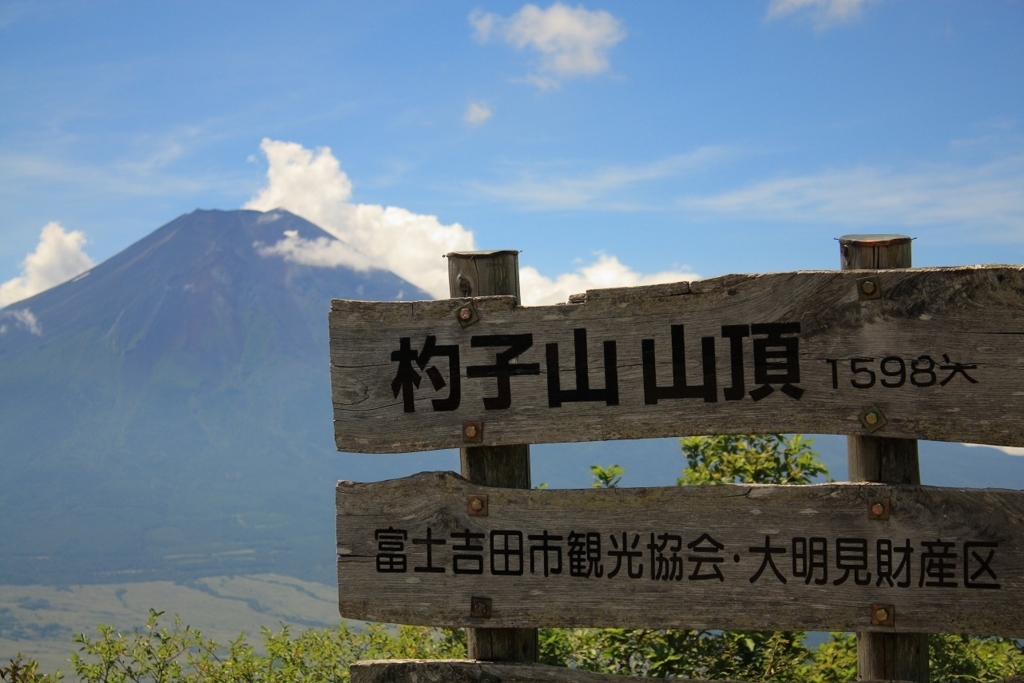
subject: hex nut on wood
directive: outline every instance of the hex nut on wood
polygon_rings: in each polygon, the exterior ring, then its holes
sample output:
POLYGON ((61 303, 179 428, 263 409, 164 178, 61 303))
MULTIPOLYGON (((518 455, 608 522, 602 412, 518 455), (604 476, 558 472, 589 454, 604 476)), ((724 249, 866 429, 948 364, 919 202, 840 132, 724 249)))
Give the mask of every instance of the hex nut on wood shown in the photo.
POLYGON ((466 328, 477 322, 479 318, 478 314, 471 302, 457 308, 456 311, 456 317, 461 327, 466 328))
POLYGON ((884 414, 877 406, 872 406, 858 416, 862 424, 868 431, 873 433, 886 425, 888 421, 884 414))
POLYGON ((876 299, 881 297, 880 279, 876 276, 859 279, 857 281, 858 300, 862 301, 876 299))
POLYGON ((890 519, 890 498, 868 498, 868 504, 869 518, 879 520, 885 521, 890 519))
POLYGON ((487 495, 470 495, 467 499, 467 511, 470 516, 488 516, 489 508, 487 495))
POLYGON ((490 598, 480 597, 475 597, 471 597, 471 602, 470 617, 488 619, 491 617, 492 606, 492 602, 490 598))
POLYGON ((462 429, 463 443, 482 443, 483 441, 482 435, 483 427, 481 422, 467 421, 463 423, 462 429))
POLYGON ((895 610, 894 605, 880 604, 873 604, 871 607, 871 622, 873 626, 894 626, 895 610))

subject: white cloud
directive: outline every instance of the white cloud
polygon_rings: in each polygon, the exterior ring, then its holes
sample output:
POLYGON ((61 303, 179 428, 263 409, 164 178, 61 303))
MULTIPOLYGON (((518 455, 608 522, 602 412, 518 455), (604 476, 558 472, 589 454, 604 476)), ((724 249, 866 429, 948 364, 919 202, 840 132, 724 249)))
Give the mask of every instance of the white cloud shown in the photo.
POLYGON ((363 269, 374 267, 389 270, 437 297, 448 296, 447 265, 442 256, 448 252, 474 249, 473 234, 458 224, 442 225, 436 216, 416 214, 402 208, 350 203, 352 187, 350 180, 328 147, 311 151, 298 144, 264 139, 260 145, 268 161, 268 184, 245 208, 267 211, 282 208, 304 217, 338 238, 344 245, 310 241, 291 236, 270 247, 260 247, 268 253, 277 253, 310 265, 346 265, 363 269), (319 255, 320 251, 330 251, 329 255, 319 255))
POLYGON ((801 15, 810 19, 817 29, 822 30, 837 24, 853 21, 860 17, 865 6, 878 0, 771 0, 765 18, 770 21, 792 15, 801 15))
POLYGON ((541 88, 557 87, 562 79, 581 76, 594 76, 609 69, 608 51, 625 37, 625 32, 619 20, 604 10, 590 11, 581 5, 574 8, 557 2, 544 10, 530 3, 508 18, 474 9, 469 18, 477 41, 485 43, 494 39, 501 40, 521 50, 528 47, 538 53, 540 58, 537 71, 525 79, 541 88))
MULTIPOLYGON (((268 160, 268 184, 245 208, 267 211, 281 208, 306 218, 337 238, 303 239, 294 231, 285 231, 282 239, 272 245, 254 245, 262 256, 280 256, 291 261, 319 267, 349 267, 364 271, 370 268, 388 269, 440 299, 449 295, 447 263, 441 256, 451 251, 471 251, 476 249, 473 233, 458 224, 444 225, 434 216, 417 214, 402 208, 350 202, 352 184, 329 149, 308 150, 298 144, 264 139, 260 146, 268 160)), ((551 279, 529 266, 521 267, 520 280, 524 303, 531 305, 566 301, 569 295, 594 288, 626 286, 695 279, 697 275, 672 272, 644 275, 626 267, 613 256, 602 255, 594 263, 551 279)))
MULTIPOLYGON (((42 328, 34 314, 27 308, 21 309, 7 309, 0 311, 0 320, 11 320, 15 326, 23 329, 37 336, 42 336, 42 328)), ((6 323, 0 323, 0 335, 6 334, 9 330, 9 325, 6 323)))
POLYGON ((670 271, 648 275, 644 275, 632 270, 618 261, 617 257, 601 254, 595 263, 579 268, 576 272, 559 275, 553 279, 543 276, 535 268, 527 266, 520 269, 520 283, 524 305, 539 305, 566 302, 570 295, 584 292, 589 289, 635 286, 697 280, 701 277, 695 273, 670 271))
POLYGON ((1019 447, 997 446, 978 444, 965 443, 962 445, 969 447, 978 447, 995 449, 1008 455, 1017 456, 1024 456, 1024 448, 1019 447))
POLYGON ((478 103, 470 103, 464 115, 464 121, 472 125, 478 125, 486 121, 492 117, 493 113, 491 109, 486 105, 478 103))
POLYGON ((273 255, 280 256, 288 261, 318 267, 337 267, 342 266, 361 271, 369 270, 371 266, 368 258, 339 239, 321 237, 311 240, 300 237, 297 231, 289 230, 283 232, 285 238, 270 246, 259 243, 255 245, 259 254, 265 257, 273 255))
POLYGON ((978 236, 1015 241, 1024 240, 1024 156, 1016 156, 979 166, 931 165, 904 171, 867 167, 826 171, 818 174, 784 177, 755 183, 746 187, 709 196, 692 196, 681 199, 678 204, 681 209, 694 213, 729 214, 748 219, 859 226, 951 226, 973 229, 978 236))
POLYGON ((77 231, 67 232, 58 222, 50 222, 43 227, 35 250, 21 262, 21 275, 0 284, 0 307, 25 299, 66 281, 91 268, 95 263, 82 249, 86 239, 84 233, 77 231))
POLYGON ((458 223, 443 225, 437 218, 394 207, 351 203, 352 184, 329 148, 323 147, 313 152, 294 142, 265 139, 259 145, 268 162, 267 185, 244 208, 262 211, 286 209, 322 227, 342 242, 342 247, 332 243, 300 240, 296 235, 270 247, 261 247, 267 254, 276 253, 310 265, 346 265, 363 269, 372 267, 388 269, 436 297, 447 296, 447 267, 442 256, 453 251, 468 251, 474 249, 472 233, 458 223))

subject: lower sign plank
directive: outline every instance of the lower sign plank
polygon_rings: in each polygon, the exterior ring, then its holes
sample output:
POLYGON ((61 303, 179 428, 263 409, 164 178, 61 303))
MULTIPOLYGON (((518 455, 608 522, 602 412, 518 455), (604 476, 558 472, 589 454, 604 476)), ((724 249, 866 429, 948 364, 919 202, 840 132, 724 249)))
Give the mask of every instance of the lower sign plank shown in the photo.
POLYGON ((331 365, 336 441, 339 450, 382 453, 479 445, 584 441, 712 434, 780 432, 854 434, 1024 446, 1024 423, 1018 406, 1024 391, 1024 268, 991 266, 970 268, 808 272, 726 276, 705 281, 588 292, 585 304, 519 307, 510 296, 421 302, 333 302, 330 317, 331 365))
MULTIPOLYGON (((493 662, 469 660, 379 660, 357 662, 350 666, 351 683, 622 683, 625 676, 613 674, 605 674, 533 663, 493 662)), ((744 683, 741 681, 710 681, 687 679, 691 683, 744 683)), ((885 683, 901 683, 897 681, 889 681, 885 683)))
POLYGON ((369 485, 340 481, 337 490, 339 604, 342 617, 387 622, 465 627, 602 627, 913 632, 951 632, 1024 638, 1024 492, 852 484, 801 486, 723 486, 566 490, 520 490, 479 487, 452 473, 433 472, 369 485))

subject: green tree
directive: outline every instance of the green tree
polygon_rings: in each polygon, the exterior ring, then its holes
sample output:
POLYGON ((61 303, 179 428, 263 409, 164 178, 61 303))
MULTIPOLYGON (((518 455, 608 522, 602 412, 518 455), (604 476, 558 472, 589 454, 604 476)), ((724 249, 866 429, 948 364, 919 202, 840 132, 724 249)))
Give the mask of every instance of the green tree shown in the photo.
POLYGON ((819 475, 828 476, 828 470, 812 448, 813 440, 804 439, 801 435, 786 436, 778 434, 757 434, 753 435, 722 435, 684 438, 680 440, 687 465, 677 483, 681 485, 693 485, 741 483, 792 485, 812 483, 819 475))
POLYGON ((597 488, 617 488, 621 482, 621 478, 625 471, 625 469, 617 464, 612 464, 607 467, 596 465, 590 467, 590 471, 594 479, 591 486, 597 488))

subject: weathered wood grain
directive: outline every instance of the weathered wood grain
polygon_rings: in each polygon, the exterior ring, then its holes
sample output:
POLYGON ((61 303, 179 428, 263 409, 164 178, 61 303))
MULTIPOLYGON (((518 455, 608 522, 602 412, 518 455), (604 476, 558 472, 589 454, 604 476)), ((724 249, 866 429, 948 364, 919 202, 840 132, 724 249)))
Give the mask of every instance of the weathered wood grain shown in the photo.
MULTIPOLYGON (((371 484, 339 482, 337 490, 339 604, 342 617, 387 622, 467 627, 589 627, 594 626, 760 630, 782 629, 905 632, 947 632, 1024 637, 1024 492, 862 484, 833 484, 795 487, 742 485, 594 490, 515 490, 477 486, 453 473, 436 472, 371 484), (601 578, 574 576, 569 557, 569 533, 598 533, 601 578), (522 575, 494 575, 503 567, 501 553, 491 556, 491 531, 522 531, 522 575), (405 562, 405 572, 378 572, 379 530, 400 538, 405 562), (904 554, 895 551, 889 573, 880 564, 879 539, 901 549, 910 540, 909 576, 895 572, 904 554), (857 546, 866 552, 866 570, 842 578, 836 539, 865 539, 844 541, 843 565, 858 564, 857 546), (555 572, 556 552, 548 553, 548 576, 543 571, 544 552, 531 551, 546 531, 560 549, 561 572, 555 572), (807 539, 802 548, 825 549, 825 571, 793 560, 802 554, 800 538, 807 539), (673 546, 677 546, 682 580, 652 579, 652 568, 671 568, 673 546), (426 566, 426 528, 445 545, 431 545, 433 564, 444 573, 416 572, 413 568, 426 566), (894 606, 894 625, 871 624, 874 604, 894 606), (868 507, 872 499, 889 499, 889 520, 873 519, 868 507), (461 570, 480 568, 482 574, 453 573, 453 554, 483 556, 479 562, 462 561, 461 570), (642 553, 634 559, 632 579, 626 560, 615 573, 616 555, 625 546, 642 553), (490 618, 471 617, 471 598, 491 599, 490 618), (479 553, 454 548, 468 542, 451 534, 482 533, 479 553), (487 495, 486 517, 469 515, 469 495, 487 495), (774 549, 775 572, 763 563, 766 536, 774 549), (651 536, 664 551, 652 561, 651 536), (892 573, 894 586, 878 579, 892 573), (662 534, 678 535, 676 540, 656 538, 662 534)), ((495 534, 495 548, 503 548, 503 534, 495 534)), ((513 556, 508 568, 519 567, 513 556)))
MULTIPOLYGON (((506 295, 513 296, 517 304, 522 303, 519 282, 518 252, 510 250, 486 252, 451 252, 446 255, 449 272, 449 290, 452 297, 506 295)), ((530 452, 528 443, 497 446, 467 446, 460 449, 461 475, 471 482, 488 486, 531 489, 530 452)), ((469 628, 466 632, 467 657, 479 660, 496 661, 536 662, 539 654, 539 635, 536 629, 515 629, 469 628)))
MULTIPOLYGON (((1024 267, 987 266, 963 268, 807 272, 728 276, 690 283, 589 291, 585 303, 538 307, 517 307, 511 297, 380 303, 335 300, 330 315, 331 367, 336 439, 340 451, 395 452, 464 446, 463 422, 482 422, 482 445, 623 439, 725 433, 782 432, 870 434, 860 415, 877 405, 887 422, 872 435, 1024 446, 1024 419, 1018 406, 1024 393, 1024 267), (781 384, 767 384, 774 391, 756 401, 750 394, 765 384, 756 380, 755 351, 768 338, 748 327, 746 337, 730 337, 722 326, 753 326, 768 323, 799 323, 798 348, 799 379, 788 396, 781 384), (684 327, 686 379, 691 386, 704 384, 703 345, 714 343, 716 390, 698 398, 659 398, 656 404, 645 403, 643 340, 654 340, 656 386, 673 385, 671 326, 684 327), (576 390, 575 329, 586 329, 589 384, 595 391, 605 388, 604 342, 615 341, 618 400, 573 401, 569 393, 558 407, 551 407, 546 344, 557 344, 559 390, 576 390), (484 399, 499 397, 497 377, 470 377, 466 367, 492 365, 507 346, 472 347, 472 337, 532 333, 532 345, 509 364, 537 372, 509 377, 509 406, 485 408, 484 399), (460 398, 457 409, 435 411, 432 401, 450 399, 453 384, 447 356, 418 357, 410 363, 420 386, 410 385, 413 412, 406 412, 403 392, 392 389, 401 363, 391 357, 407 336, 410 352, 420 353, 430 335, 438 346, 458 346, 460 398), (877 276, 881 297, 862 301, 858 281, 877 276), (457 311, 471 304, 478 320, 464 329, 457 320, 457 311), (913 376, 910 363, 924 356, 935 362, 933 384, 924 359, 913 376), (731 393, 736 370, 744 376, 744 390, 731 393), (445 385, 435 391, 429 372, 432 368, 445 385), (967 367, 967 377, 953 370, 957 363, 967 367), (741 354, 732 364, 734 338, 741 354)), ((769 371, 777 377, 788 365, 769 371)))
MULTIPOLYGON (((387 661, 360 661, 350 666, 351 683, 603 683, 613 683, 624 681, 626 676, 596 673, 540 664, 502 663, 468 660, 391 660, 387 661)), ((739 681, 711 681, 693 680, 689 683, 743 683, 739 681)))
MULTIPOLYGON (((858 679, 908 679, 920 683, 928 683, 930 678, 928 635, 915 633, 879 633, 863 632, 857 634, 858 679)), ((847 439, 849 481, 917 485, 921 484, 917 440, 907 439, 851 435, 847 439)), ((912 264, 912 239, 906 236, 894 235, 849 235, 840 238, 841 269, 845 270, 866 269, 910 268, 912 264)))

